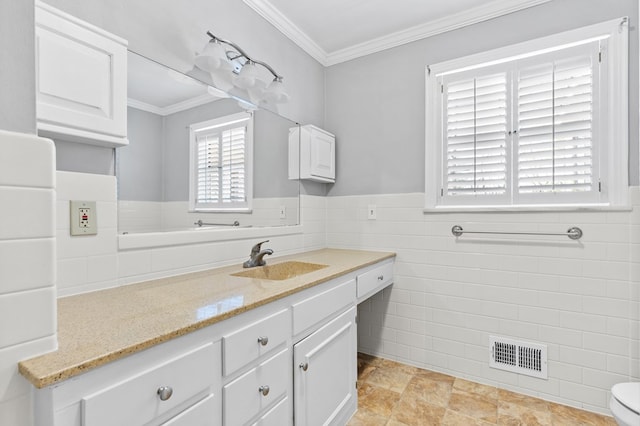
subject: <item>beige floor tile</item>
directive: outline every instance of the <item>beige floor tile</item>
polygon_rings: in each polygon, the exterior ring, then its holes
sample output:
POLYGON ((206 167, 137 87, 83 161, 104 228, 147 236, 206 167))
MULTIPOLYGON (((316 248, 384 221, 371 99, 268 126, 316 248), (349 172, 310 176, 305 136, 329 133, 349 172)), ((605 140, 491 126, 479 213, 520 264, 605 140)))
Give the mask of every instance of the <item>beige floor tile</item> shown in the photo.
POLYGON ((487 422, 467 416, 452 410, 446 410, 445 415, 441 424, 444 426, 488 426, 495 424, 487 422))
POLYGON ((415 376, 417 376, 429 379, 434 381, 447 382, 453 384, 456 379, 455 377, 451 376, 441 373, 427 370, 419 369, 415 376))
POLYGON ((388 423, 388 418, 362 408, 359 408, 358 410, 347 424, 349 426, 384 426, 388 423))
POLYGON ((522 405, 510 402, 502 401, 498 401, 498 425, 511 426, 552 426, 552 416, 550 410, 536 410, 534 405, 529 409, 526 405, 522 405))
POLYGON ((401 369, 393 368, 385 368, 384 366, 380 366, 369 373, 364 380, 366 383, 383 388, 388 389, 395 392, 402 393, 414 375, 407 373, 401 369))
POLYGON ((397 404, 392 413, 391 419, 395 420, 408 425, 415 426, 429 426, 442 424, 441 423, 445 413, 445 408, 436 406, 429 404, 423 400, 412 395, 404 393, 398 404, 397 404))
POLYGON ((389 390, 364 383, 358 389, 358 407, 364 409, 385 417, 390 417, 392 411, 400 399, 400 393, 394 392, 389 390))
POLYGON ((596 414, 485 385, 367 355, 358 354, 358 411, 350 421, 348 426, 440 426, 488 426, 492 425, 511 426, 616 426, 613 418, 596 414))
POLYGON ((475 394, 491 400, 497 400, 498 396, 498 389, 495 387, 481 384, 458 378, 456 378, 453 385, 454 391, 460 391, 475 394))
POLYGON ((452 383, 444 381, 434 381, 418 375, 415 375, 408 384, 403 395, 403 399, 407 395, 412 395, 432 405, 443 407, 448 405, 451 393, 452 383))
POLYGON ((454 389, 450 398, 448 408, 459 413, 473 418, 491 423, 497 423, 497 400, 488 399, 478 394, 463 392, 458 392, 454 389))
POLYGON ((616 422, 613 418, 585 411, 579 409, 558 404, 550 404, 549 408, 552 415, 552 421, 553 425, 564 426, 615 426, 616 422))

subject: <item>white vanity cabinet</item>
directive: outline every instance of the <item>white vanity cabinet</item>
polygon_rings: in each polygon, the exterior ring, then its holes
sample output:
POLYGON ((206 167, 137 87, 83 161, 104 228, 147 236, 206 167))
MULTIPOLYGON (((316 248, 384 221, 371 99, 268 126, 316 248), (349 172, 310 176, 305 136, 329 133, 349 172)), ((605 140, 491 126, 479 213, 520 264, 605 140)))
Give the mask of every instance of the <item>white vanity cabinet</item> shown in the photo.
MULTIPOLYGON (((132 354, 35 391, 35 426, 110 426, 114 425, 149 426, 281 426, 344 425, 357 409, 357 341, 356 306, 358 301, 392 282, 393 276, 393 258, 339 274, 303 290, 263 303, 236 315, 132 354)), ((259 285, 278 286, 278 282, 259 285)))
POLYGON ((304 179, 327 183, 331 183, 335 182, 335 136, 324 130, 312 125, 305 125, 299 127, 291 128, 289 134, 289 179, 304 179))
POLYGON ((39 390, 35 395, 36 407, 35 426, 97 426, 130 425, 215 426, 221 425, 221 386, 220 381, 221 355, 220 342, 202 342, 189 336, 151 348, 54 386, 39 390))
POLYGON ((41 2, 36 0, 35 14, 36 40, 36 104, 37 128, 40 135, 76 142, 113 147, 127 145, 127 41, 41 2))

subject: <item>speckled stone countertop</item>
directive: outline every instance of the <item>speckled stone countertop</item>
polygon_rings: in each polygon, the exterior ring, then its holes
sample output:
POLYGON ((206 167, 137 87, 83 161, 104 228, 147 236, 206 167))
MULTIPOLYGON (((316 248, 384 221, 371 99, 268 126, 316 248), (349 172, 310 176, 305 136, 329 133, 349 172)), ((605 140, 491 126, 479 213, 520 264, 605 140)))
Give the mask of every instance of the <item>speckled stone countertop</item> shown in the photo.
POLYGON ((202 328, 377 262, 394 257, 395 253, 329 249, 324 249, 269 259, 267 263, 273 265, 292 260, 327 265, 328 267, 280 281, 234 276, 230 275, 244 270, 241 265, 218 268, 58 299, 58 350, 19 363, 19 372, 38 388, 47 387, 128 355, 202 328))

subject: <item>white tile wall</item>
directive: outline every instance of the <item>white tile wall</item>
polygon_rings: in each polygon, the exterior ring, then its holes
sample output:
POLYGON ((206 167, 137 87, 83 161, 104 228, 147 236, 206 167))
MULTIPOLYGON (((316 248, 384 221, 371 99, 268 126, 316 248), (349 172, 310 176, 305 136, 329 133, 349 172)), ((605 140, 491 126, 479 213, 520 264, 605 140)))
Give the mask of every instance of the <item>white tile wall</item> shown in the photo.
POLYGON ((26 426, 31 424, 31 396, 29 384, 17 371, 17 362, 56 348, 55 243, 54 239, 55 161, 54 145, 51 141, 33 136, 0 131, 0 425, 26 426))
POLYGON ((406 194, 334 197, 327 198, 327 246, 397 251, 395 285, 359 306, 359 348, 365 352, 575 406, 608 414, 609 389, 614 382, 640 379, 640 333, 638 323, 640 312, 640 188, 631 189, 634 210, 627 212, 472 213, 423 214, 423 194, 406 194), (549 354, 549 381, 488 368, 488 334, 493 334, 547 344, 549 354), (582 228, 585 236, 578 242, 560 237, 477 235, 468 234, 457 239, 449 232, 456 223, 469 230, 499 230, 561 232, 574 225, 582 228), (377 221, 367 220, 366 209, 369 204, 377 204, 377 221))
MULTIPOLYGON (((58 185, 56 239, 58 254, 58 295, 64 296, 210 268, 245 261, 254 240, 241 240, 163 247, 148 249, 119 251, 117 243, 118 209, 116 195, 116 177, 109 176, 58 171, 57 175, 58 185), (69 200, 88 200, 97 202, 98 235, 71 237, 69 233, 69 200)), ((269 247, 275 251, 274 257, 312 249, 326 247, 325 219, 326 198, 303 195, 300 200, 305 220, 304 234, 270 238, 269 247)), ((291 203, 287 200, 279 200, 276 205, 291 203)))

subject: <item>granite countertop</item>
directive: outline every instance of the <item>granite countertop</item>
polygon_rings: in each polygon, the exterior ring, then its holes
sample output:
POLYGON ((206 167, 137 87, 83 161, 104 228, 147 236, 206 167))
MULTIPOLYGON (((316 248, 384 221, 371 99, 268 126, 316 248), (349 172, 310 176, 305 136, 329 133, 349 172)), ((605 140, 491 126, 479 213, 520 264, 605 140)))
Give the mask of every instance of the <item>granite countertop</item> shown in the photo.
POLYGON ((244 271, 241 265, 231 266, 155 280, 58 299, 58 350, 20 362, 18 371, 38 388, 47 387, 128 355, 194 331, 348 273, 383 260, 395 257, 395 253, 352 250, 323 249, 270 259, 268 264, 273 265, 288 261, 297 261, 329 265, 321 269, 281 281, 233 276, 231 274, 244 271))

